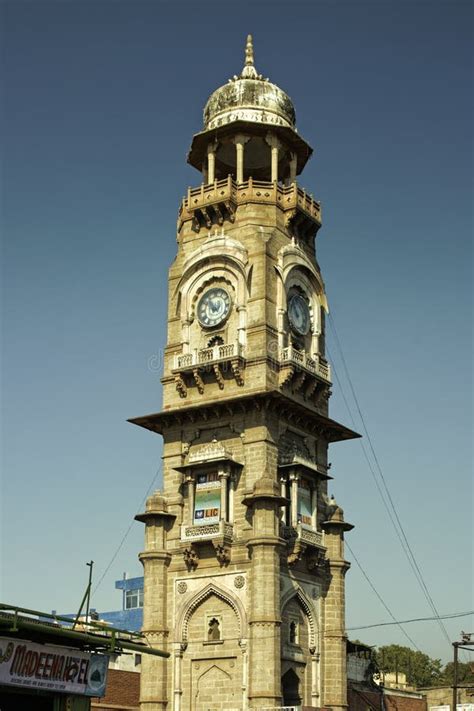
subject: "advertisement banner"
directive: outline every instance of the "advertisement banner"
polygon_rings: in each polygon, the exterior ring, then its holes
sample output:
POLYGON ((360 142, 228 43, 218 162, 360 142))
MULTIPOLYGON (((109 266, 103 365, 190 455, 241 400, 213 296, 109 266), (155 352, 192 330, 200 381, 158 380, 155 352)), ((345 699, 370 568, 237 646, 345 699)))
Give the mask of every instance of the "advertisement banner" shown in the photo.
POLYGON ((220 482, 216 473, 198 474, 196 480, 194 515, 193 520, 194 525, 209 524, 218 523, 220 519, 220 493, 221 487, 220 482))
POLYGON ((87 696, 101 697, 105 694, 109 656, 84 652, 71 648, 49 645, 37 644, 30 641, 0 637, 0 684, 39 690, 45 690, 87 696))
POLYGON ((312 513, 311 490, 308 482, 304 479, 300 479, 298 483, 297 496, 298 496, 297 517, 298 522, 311 526, 312 522, 312 513))

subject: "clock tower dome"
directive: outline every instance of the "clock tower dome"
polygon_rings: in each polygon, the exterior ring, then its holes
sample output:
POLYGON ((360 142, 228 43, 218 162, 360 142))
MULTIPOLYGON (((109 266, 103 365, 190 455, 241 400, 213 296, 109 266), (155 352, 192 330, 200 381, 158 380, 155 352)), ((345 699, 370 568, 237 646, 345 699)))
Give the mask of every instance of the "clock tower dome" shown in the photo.
POLYGON ((344 577, 349 565, 344 558, 344 533, 353 527, 344 521, 342 509, 328 495, 328 444, 359 436, 327 415, 332 375, 325 354, 325 288, 316 256, 316 236, 321 224, 321 205, 296 182, 313 150, 296 131, 294 106, 286 93, 255 70, 252 39, 248 36, 243 71, 213 93, 205 105, 203 130, 194 136, 187 161, 201 173, 200 184, 189 189, 178 210, 177 256, 169 271, 168 335, 164 362, 162 411, 130 421, 163 436, 163 488, 148 499, 145 512, 136 517, 145 524, 145 550, 140 554, 145 578, 143 630, 151 643, 170 651, 170 659, 143 659, 140 705, 148 711, 238 711, 290 706, 346 708, 346 645, 344 611, 344 577))

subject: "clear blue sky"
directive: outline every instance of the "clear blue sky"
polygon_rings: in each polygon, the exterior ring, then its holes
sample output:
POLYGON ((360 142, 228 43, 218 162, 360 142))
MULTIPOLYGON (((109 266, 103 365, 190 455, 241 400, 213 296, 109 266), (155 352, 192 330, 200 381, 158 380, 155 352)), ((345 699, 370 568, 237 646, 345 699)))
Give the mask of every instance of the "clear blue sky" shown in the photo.
MULTIPOLYGON (((159 374, 152 366, 164 343, 167 269, 176 251, 175 228, 178 204, 188 185, 197 185, 200 177, 184 160, 193 134, 201 129, 201 111, 210 92, 241 69, 246 33, 253 32, 257 68, 288 92, 295 102, 299 130, 316 150, 300 182, 323 203, 324 225, 318 236, 318 256, 327 285, 330 306, 356 392, 383 472, 430 592, 440 613, 469 610, 472 604, 471 231, 472 149, 471 81, 472 5, 467 2, 245 2, 73 1, 3 2, 4 135, 2 232, 3 488, 2 600, 36 608, 71 611, 78 607, 87 579, 86 561, 94 558, 97 583, 141 504, 160 463, 161 438, 127 423, 125 419, 161 409, 159 374)), ((359 442, 332 445, 332 490, 355 529, 347 538, 367 574, 398 620, 432 614, 408 565, 380 499, 359 442)), ((136 522, 92 601, 98 609, 116 609, 122 600, 113 583, 124 572, 141 574, 142 524, 136 522)), ((391 619, 354 563, 347 577, 348 628, 391 619)), ((434 622, 406 626, 419 648, 447 660, 451 650, 434 622)), ((395 627, 350 632, 371 644, 407 641, 395 627)), ((331 416, 352 426, 336 381, 331 416)), ((473 619, 445 621, 450 637, 457 640, 461 629, 474 630, 473 619)), ((331 334, 328 342, 347 399, 351 394, 331 334)))

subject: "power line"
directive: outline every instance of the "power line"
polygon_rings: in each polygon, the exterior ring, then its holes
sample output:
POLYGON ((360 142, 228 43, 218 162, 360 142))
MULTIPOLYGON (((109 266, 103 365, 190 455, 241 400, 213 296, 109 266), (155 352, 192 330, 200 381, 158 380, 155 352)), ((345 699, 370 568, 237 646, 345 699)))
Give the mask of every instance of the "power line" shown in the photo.
MULTIPOLYGON (((385 502, 383 492, 381 488, 369 457, 361 439, 359 441, 373 479, 386 508, 388 514, 390 518, 401 543, 403 547, 403 542, 397 529, 390 510, 385 502)), ((346 540, 345 544, 352 554, 356 563, 372 589, 385 608, 389 613, 394 621, 395 617, 381 597, 357 558, 346 540)), ((356 424, 347 400, 340 380, 332 358, 332 371, 334 374, 349 415, 352 424, 355 429, 356 424)), ((402 632, 417 649, 419 649, 415 642, 410 638, 405 630, 400 626, 402 632)))
MULTIPOLYGON (((406 535, 386 481, 363 416, 349 372, 342 348, 332 316, 329 314, 329 322, 334 335, 336 345, 339 352, 345 373, 356 406, 375 464, 383 485, 390 507, 398 524, 396 525, 393 518, 389 513, 390 518, 401 543, 403 538, 402 547, 412 569, 426 599, 434 614, 438 619, 440 628, 449 644, 452 644, 445 626, 441 620, 433 599, 429 591, 406 535)), ((385 507, 389 512, 389 507, 384 497, 381 497, 385 507)))
POLYGON ((466 611, 468 612, 452 613, 444 615, 416 618, 408 619, 400 621, 391 621, 360 626, 351 627, 345 628, 349 631, 356 630, 395 625, 406 624, 415 622, 436 621, 439 619, 451 619, 465 617, 473 615, 474 611, 466 611))
MULTIPOLYGON (((421 651, 418 646, 401 625, 403 624, 397 621, 394 615, 377 590, 373 584, 349 545, 347 541, 345 541, 345 546, 347 547, 359 568, 369 585, 383 606, 387 611, 391 617, 393 622, 389 624, 397 624, 404 635, 415 648, 419 651, 421 651)), ((354 629, 360 629, 358 628, 351 628, 354 629)))
MULTIPOLYGON (((420 622, 424 622, 437 621, 438 617, 436 616, 412 618, 406 620, 398 621, 390 621, 346 628, 346 631, 351 631, 363 629, 367 629, 386 626, 420 622)), ((474 614, 474 610, 464 612, 448 613, 440 616, 441 619, 450 619, 466 617, 474 614)), ((223 641, 238 641, 242 639, 242 636, 230 637, 225 636, 223 641)), ((269 635, 265 639, 281 639, 281 633, 269 635)), ((339 628, 329 628, 324 630, 324 633, 339 632, 339 628)), ((181 639, 173 639, 171 643, 179 643, 181 639)))
MULTIPOLYGON (((97 590, 105 578, 127 538, 135 522, 133 518, 132 518, 131 522, 124 534, 101 577, 92 590, 93 595, 97 590)), ((140 513, 160 473, 162 468, 161 462, 150 483, 146 492, 138 508, 138 512, 140 513)))

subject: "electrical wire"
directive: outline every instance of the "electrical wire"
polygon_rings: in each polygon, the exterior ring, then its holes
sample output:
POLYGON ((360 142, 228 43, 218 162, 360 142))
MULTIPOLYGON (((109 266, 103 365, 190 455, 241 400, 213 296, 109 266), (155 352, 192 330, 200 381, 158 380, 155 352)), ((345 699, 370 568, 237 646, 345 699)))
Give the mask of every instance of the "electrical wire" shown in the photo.
MULTIPOLYGON (((361 572, 371 588, 383 606, 389 614, 393 621, 391 624, 397 624, 401 631, 408 640, 417 650, 417 651, 421 651, 417 644, 414 641, 402 626, 402 623, 398 622, 396 618, 375 587, 360 563, 357 557, 354 553, 352 549, 346 540, 343 542, 350 552, 361 572)), ((354 629, 360 629, 358 628, 351 628, 354 629)))
MULTIPOLYGON (((391 611, 376 589, 346 540, 345 545, 351 553, 355 561, 368 583, 382 604, 394 620, 396 619, 391 611)), ((352 424, 355 429, 356 424, 347 400, 345 394, 344 389, 340 380, 332 358, 331 357, 332 365, 331 363, 332 371, 335 377, 348 412, 352 424)), ((382 500, 384 499, 383 493, 362 440, 361 438, 359 441, 371 473, 382 500)), ((399 625, 402 632, 419 651, 418 645, 409 636, 405 630, 399 625)), ((384 501, 388 514, 392 521, 395 526, 391 512, 384 501)), ((403 543, 397 529, 395 529, 403 546, 403 543)))
MULTIPOLYGON (((349 631, 395 625, 405 624, 417 622, 434 621, 438 621, 438 616, 432 616, 430 617, 425 617, 408 619, 400 621, 391 621, 360 626, 351 627, 345 628, 349 631)), ((439 615, 439 619, 451 619, 465 617, 473 615, 474 611, 470 611, 457 613, 452 613, 444 615, 439 615)))
MULTIPOLYGON (((351 631, 403 624, 412 623, 428 622, 437 621, 438 617, 435 616, 412 618, 400 621, 396 620, 346 628, 346 632, 351 631)), ((474 614, 474 610, 470 610, 472 611, 449 613, 440 616, 441 619, 449 619, 466 617, 474 614)), ((241 636, 231 637, 226 636, 222 638, 224 642, 231 641, 239 641, 243 638, 241 636)), ((279 634, 264 635, 266 639, 271 640, 281 639, 281 633, 279 634)), ((324 630, 324 633, 331 633, 340 632, 340 628, 329 628, 324 630)), ((183 640, 177 639, 172 639, 169 643, 179 643, 183 640)))
POLYGON ((451 646, 451 641, 445 626, 441 620, 439 614, 408 540, 386 481, 363 416, 347 365, 334 322, 333 316, 329 315, 329 321, 343 366, 344 370, 356 407, 359 416, 379 475, 383 485, 389 505, 387 503, 385 497, 381 497, 401 544, 408 561, 424 595, 433 613, 438 618, 440 629, 451 646), (394 517, 396 521, 395 525, 394 517))
MULTIPOLYGON (((132 518, 131 522, 124 534, 102 575, 92 590, 93 595, 97 590, 105 578, 127 538, 135 522, 133 518, 132 518)), ((158 467, 138 508, 138 512, 140 513, 162 469, 162 463, 158 467)))

